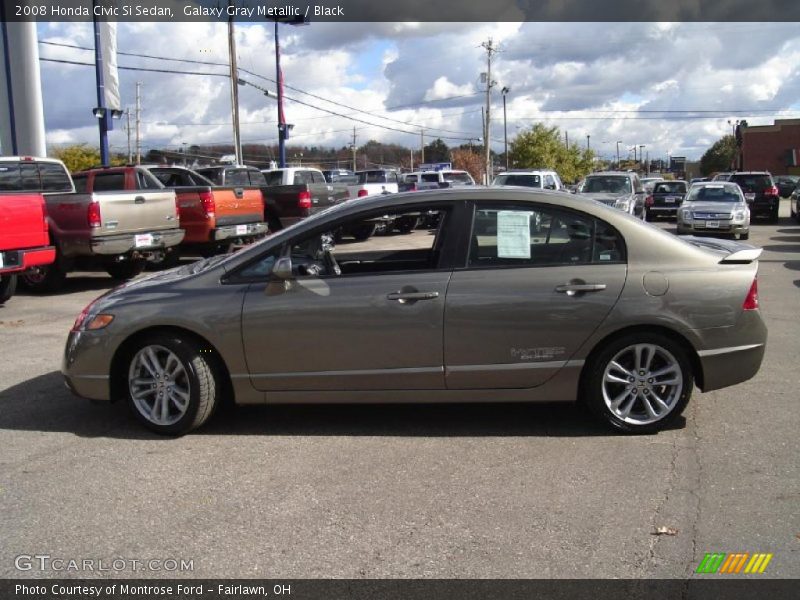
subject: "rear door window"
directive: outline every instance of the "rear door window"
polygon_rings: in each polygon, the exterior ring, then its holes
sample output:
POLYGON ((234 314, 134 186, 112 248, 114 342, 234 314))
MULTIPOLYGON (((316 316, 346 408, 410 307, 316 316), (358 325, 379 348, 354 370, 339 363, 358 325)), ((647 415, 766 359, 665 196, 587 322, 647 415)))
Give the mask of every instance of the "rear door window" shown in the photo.
POLYGON ((107 191, 121 191, 125 189, 124 179, 125 175, 122 171, 117 173, 98 173, 94 175, 93 190, 94 192, 107 191))

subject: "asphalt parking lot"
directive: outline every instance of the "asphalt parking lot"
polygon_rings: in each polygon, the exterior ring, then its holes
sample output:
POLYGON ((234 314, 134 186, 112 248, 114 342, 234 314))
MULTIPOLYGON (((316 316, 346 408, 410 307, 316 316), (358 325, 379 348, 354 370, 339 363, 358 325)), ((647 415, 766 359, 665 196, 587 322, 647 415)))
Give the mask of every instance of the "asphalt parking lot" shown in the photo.
POLYGON ((336 406, 247 407, 223 412, 198 432, 179 439, 159 438, 140 427, 122 404, 94 405, 69 394, 58 371, 66 334, 79 310, 112 284, 105 274, 74 274, 62 294, 48 297, 19 294, 0 309, 0 440, 0 577, 93 576, 91 572, 18 571, 15 556, 43 554, 63 559, 192 560, 191 572, 111 570, 113 576, 424 578, 689 577, 706 552, 774 552, 764 577, 800 577, 800 469, 798 465, 800 320, 800 226, 789 219, 785 200, 779 224, 754 223, 750 243, 764 247, 759 274, 760 301, 770 335, 763 367, 756 378, 736 387, 695 396, 675 428, 652 436, 628 437, 612 434, 575 407, 558 405, 336 406), (660 526, 678 530, 674 535, 653 535, 660 526))

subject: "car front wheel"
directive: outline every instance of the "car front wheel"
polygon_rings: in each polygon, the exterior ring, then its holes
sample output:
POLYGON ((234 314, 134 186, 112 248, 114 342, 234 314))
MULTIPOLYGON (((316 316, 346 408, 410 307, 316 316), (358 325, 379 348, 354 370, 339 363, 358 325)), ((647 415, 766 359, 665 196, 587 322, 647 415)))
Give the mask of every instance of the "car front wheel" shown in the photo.
POLYGON ((594 414, 613 428, 623 433, 652 433, 662 429, 680 415, 689 401, 693 386, 693 374, 690 360, 682 346, 667 336, 655 333, 651 334, 639 333, 624 336, 609 343, 598 353, 590 365, 583 392, 583 399, 594 414))
POLYGON ((140 343, 129 359, 127 373, 127 385, 129 405, 138 419, 151 430, 162 435, 182 435, 202 425, 211 415, 217 402, 218 389, 211 364, 198 346, 181 338, 168 335, 154 335, 140 343))
POLYGON ((4 303, 14 295, 17 283, 17 274, 12 274, 10 275, 0 276, 0 305, 4 303))

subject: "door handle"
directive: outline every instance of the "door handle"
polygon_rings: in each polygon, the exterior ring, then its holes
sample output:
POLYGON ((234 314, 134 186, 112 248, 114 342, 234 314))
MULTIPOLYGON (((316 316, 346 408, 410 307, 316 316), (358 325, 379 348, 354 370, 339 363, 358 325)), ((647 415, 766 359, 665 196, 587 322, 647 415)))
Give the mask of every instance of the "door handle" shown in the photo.
POLYGON ((134 199, 134 203, 137 204, 141 204, 145 203, 145 198, 142 196, 136 196, 134 199))
POLYGON ((400 302, 401 303, 413 302, 421 300, 426 300, 438 298, 440 292, 395 292, 387 294, 387 299, 400 302))
POLYGON ((569 296, 574 296, 579 293, 603 291, 607 288, 606 284, 580 284, 577 283, 571 284, 560 285, 555 288, 555 292, 564 293, 569 296))

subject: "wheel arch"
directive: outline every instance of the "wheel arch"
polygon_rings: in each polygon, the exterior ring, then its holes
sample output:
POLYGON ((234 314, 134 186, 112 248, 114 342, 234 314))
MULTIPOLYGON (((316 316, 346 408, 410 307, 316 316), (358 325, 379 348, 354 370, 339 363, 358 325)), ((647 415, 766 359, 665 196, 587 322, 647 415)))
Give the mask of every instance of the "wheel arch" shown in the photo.
POLYGON ((159 334, 172 334, 209 350, 210 365, 220 385, 223 401, 234 401, 234 393, 229 370, 225 362, 217 348, 201 335, 187 328, 176 326, 159 325, 146 328, 131 334, 119 345, 112 358, 110 372, 110 393, 112 402, 125 397, 126 392, 125 385, 127 379, 125 375, 126 365, 132 356, 137 344, 150 335, 159 334))
POLYGON ((597 342, 587 356, 581 370, 578 389, 579 399, 584 396, 584 388, 589 372, 597 354, 607 345, 617 339, 633 333, 656 333, 664 335, 677 343, 685 350, 690 361, 696 385, 702 390, 704 386, 704 378, 702 364, 695 348, 687 338, 675 330, 665 326, 657 325, 633 325, 622 328, 610 333, 597 342))

